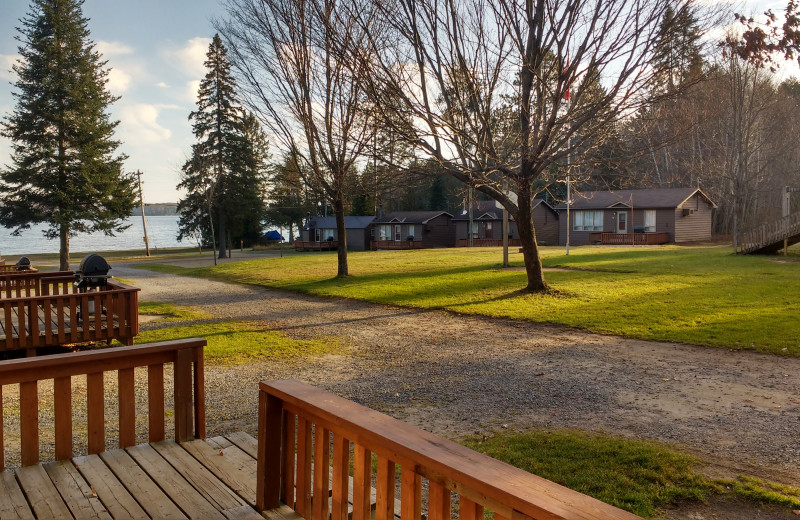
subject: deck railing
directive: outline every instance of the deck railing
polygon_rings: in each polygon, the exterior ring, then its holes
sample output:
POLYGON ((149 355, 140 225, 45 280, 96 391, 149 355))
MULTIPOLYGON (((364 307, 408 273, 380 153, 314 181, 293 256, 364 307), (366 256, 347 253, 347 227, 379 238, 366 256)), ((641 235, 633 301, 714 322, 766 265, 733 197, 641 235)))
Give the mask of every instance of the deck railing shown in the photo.
POLYGON ((322 241, 318 242, 314 241, 295 241, 294 246, 296 251, 319 251, 336 250, 338 247, 338 241, 322 241))
POLYGON ((669 242, 669 233, 627 233, 623 234, 609 233, 601 233, 601 243, 604 245, 652 245, 665 244, 669 242))
POLYGON ((783 246, 784 239, 788 239, 795 236, 800 235, 800 212, 796 212, 773 222, 767 223, 743 233, 738 252, 744 254, 749 253, 773 246, 772 249, 777 250, 783 246))
POLYGON ((35 269, 20 271, 15 269, 0 272, 0 298, 25 297, 47 295, 66 294, 77 291, 74 286, 75 276, 73 271, 42 272, 35 269))
POLYGON ((309 520, 369 520, 371 516, 372 454, 377 456, 375 520, 389 520, 394 517, 396 466, 400 468, 400 507, 402 520, 419 520, 425 507, 428 520, 450 520, 452 516, 451 491, 458 495, 459 517, 466 520, 483 520, 484 509, 492 510, 496 520, 551 519, 577 519, 590 520, 635 519, 639 517, 506 464, 357 404, 297 381, 260 382, 257 488, 257 510, 279 508, 281 501, 309 520), (427 502, 423 504, 423 480, 427 480, 427 502), (352 486, 349 475, 352 444, 352 486), (348 516, 350 495, 352 499, 352 517, 348 516))
MULTIPOLYGON (((473 247, 501 247, 503 244, 503 239, 473 239, 473 247)), ((469 238, 461 238, 457 240, 456 247, 469 247, 469 238)), ((512 247, 519 247, 521 243, 520 239, 508 239, 508 245, 512 247)))
POLYGON ((38 347, 98 341, 110 341, 116 339, 127 345, 133 344, 133 339, 138 333, 138 288, 110 280, 108 286, 96 291, 84 292, 75 292, 71 282, 65 286, 59 277, 41 279, 38 291, 44 294, 20 297, 0 298, 0 326, 0 350, 34 349, 38 347))
POLYGON ((401 241, 383 240, 373 241, 371 243, 371 250, 377 250, 381 249, 388 250, 399 250, 420 249, 424 248, 423 241, 419 240, 405 240, 401 241))
MULTIPOLYGON (((205 437, 205 405, 203 355, 204 339, 187 339, 175 341, 6 361, 0 364, 0 398, 8 385, 19 385, 20 450, 22 466, 38 464, 40 454, 40 435, 39 414, 40 403, 39 382, 52 379, 52 395, 43 399, 53 402, 54 414, 55 458, 60 461, 76 455, 73 448, 73 377, 86 376, 86 415, 89 455, 106 450, 106 430, 104 373, 115 372, 117 377, 118 425, 118 447, 125 448, 136 444, 136 433, 135 367, 147 367, 148 442, 157 442, 165 439, 166 426, 164 364, 174 364, 174 436, 178 442, 205 437)), ((6 444, 3 440, 3 425, 0 421, 0 469, 5 465, 6 444)), ((4 406, 3 415, 8 413, 4 406)))

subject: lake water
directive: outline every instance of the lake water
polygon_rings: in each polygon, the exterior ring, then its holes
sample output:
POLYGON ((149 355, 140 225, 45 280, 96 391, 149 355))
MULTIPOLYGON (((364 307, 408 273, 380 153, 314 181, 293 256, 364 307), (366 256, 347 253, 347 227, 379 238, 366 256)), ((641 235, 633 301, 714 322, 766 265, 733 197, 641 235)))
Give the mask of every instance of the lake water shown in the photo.
MULTIPOLYGON (((102 251, 144 249, 144 236, 141 216, 129 217, 124 223, 131 224, 129 228, 113 237, 106 236, 102 233, 85 234, 70 238, 70 254, 102 251)), ((49 240, 42 235, 42 231, 47 226, 33 226, 18 236, 12 236, 9 229, 0 226, 0 253, 7 261, 13 261, 15 256, 30 254, 59 253, 59 239, 49 240)), ((192 240, 177 241, 179 216, 146 216, 149 243, 152 252, 162 248, 189 247, 197 246, 192 240)))

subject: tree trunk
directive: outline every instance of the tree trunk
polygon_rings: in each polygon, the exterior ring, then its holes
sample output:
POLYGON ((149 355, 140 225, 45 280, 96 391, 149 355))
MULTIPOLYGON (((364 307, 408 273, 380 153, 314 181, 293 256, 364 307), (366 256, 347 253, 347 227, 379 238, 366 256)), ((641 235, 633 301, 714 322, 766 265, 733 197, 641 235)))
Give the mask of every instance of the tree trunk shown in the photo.
POLYGON ((219 239, 219 243, 218 258, 222 259, 227 257, 227 253, 226 249, 227 245, 226 226, 226 218, 223 212, 218 217, 219 239))
POLYGON ((532 216, 532 197, 529 187, 522 187, 518 193, 518 213, 515 217, 517 223, 524 259, 525 266, 527 277, 527 285, 524 291, 531 292, 540 292, 547 291, 549 288, 544 279, 532 216))
POLYGON ((62 271, 66 271, 70 270, 69 237, 69 227, 65 224, 60 224, 60 265, 59 269, 62 271))
POLYGON ((337 247, 338 259, 338 272, 337 276, 341 277, 345 277, 349 275, 347 252, 346 230, 344 210, 344 205, 341 194, 333 202, 333 207, 335 214, 337 230, 338 248, 337 247))

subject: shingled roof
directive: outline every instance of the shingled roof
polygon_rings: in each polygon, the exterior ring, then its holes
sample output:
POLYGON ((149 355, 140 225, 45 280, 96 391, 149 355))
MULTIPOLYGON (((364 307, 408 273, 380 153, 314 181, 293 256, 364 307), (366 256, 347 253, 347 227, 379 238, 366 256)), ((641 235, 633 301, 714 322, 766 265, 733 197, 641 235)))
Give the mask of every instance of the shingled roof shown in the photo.
MULTIPOLYGON (((498 220, 502 219, 503 209, 497 202, 493 201, 475 201, 473 204, 473 220, 479 221, 484 220, 498 220)), ((550 206, 547 202, 542 199, 537 198, 532 200, 532 210, 543 204, 555 214, 554 208, 550 206)), ((461 221, 470 219, 466 210, 462 210, 460 215, 453 217, 453 220, 457 220, 461 221)))
MULTIPOLYGON (((345 225, 346 229, 364 229, 368 227, 370 223, 374 220, 374 216, 345 216, 345 225)), ((335 217, 312 217, 312 228, 319 229, 333 229, 337 227, 335 217)), ((304 229, 308 229, 307 225, 304 229)))
MULTIPOLYGON (((677 208, 697 193, 715 208, 716 206, 706 194, 698 188, 667 188, 661 189, 624 190, 607 191, 573 192, 571 209, 575 210, 592 209, 621 208, 633 207, 637 209, 648 209, 677 208)), ((566 203, 561 203, 554 209, 561 210, 566 210, 566 203)))
POLYGON ((446 215, 452 218, 452 215, 443 211, 396 211, 374 220, 373 223, 378 224, 396 223, 415 224, 426 224, 431 220, 441 215, 446 215))

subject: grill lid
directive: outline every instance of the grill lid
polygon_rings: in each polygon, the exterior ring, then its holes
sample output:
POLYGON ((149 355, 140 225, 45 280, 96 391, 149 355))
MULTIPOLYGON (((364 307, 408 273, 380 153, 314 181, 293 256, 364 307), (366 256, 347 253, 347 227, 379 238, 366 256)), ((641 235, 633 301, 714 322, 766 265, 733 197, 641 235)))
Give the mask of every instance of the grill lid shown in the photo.
POLYGON ((92 253, 83 258, 80 264, 78 271, 76 272, 76 276, 85 277, 103 277, 108 275, 108 272, 111 268, 107 261, 100 255, 92 253))
POLYGON ((15 265, 17 271, 21 271, 30 270, 31 268, 31 264, 30 260, 26 257, 22 256, 15 265))

